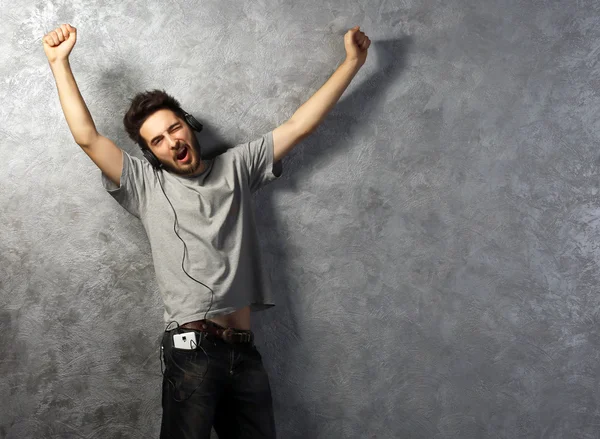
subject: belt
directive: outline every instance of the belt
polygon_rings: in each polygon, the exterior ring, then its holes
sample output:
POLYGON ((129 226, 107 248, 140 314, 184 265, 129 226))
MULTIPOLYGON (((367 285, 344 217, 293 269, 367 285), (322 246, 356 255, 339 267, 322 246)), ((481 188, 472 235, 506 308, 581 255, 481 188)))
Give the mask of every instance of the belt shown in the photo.
POLYGON ((198 320, 180 325, 180 328, 196 330, 205 333, 218 337, 228 343, 252 343, 254 340, 254 333, 250 330, 242 330, 231 328, 225 328, 215 323, 208 320, 198 320))

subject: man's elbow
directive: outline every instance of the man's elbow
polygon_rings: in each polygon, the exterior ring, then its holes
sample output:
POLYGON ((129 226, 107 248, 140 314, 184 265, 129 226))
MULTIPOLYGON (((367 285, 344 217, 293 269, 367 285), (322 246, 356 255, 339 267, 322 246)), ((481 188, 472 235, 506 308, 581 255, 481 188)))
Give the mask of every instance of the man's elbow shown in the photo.
POLYGON ((302 140, 316 131, 317 125, 312 124, 299 120, 290 119, 289 122, 293 127, 293 131, 295 132, 298 141, 302 140))

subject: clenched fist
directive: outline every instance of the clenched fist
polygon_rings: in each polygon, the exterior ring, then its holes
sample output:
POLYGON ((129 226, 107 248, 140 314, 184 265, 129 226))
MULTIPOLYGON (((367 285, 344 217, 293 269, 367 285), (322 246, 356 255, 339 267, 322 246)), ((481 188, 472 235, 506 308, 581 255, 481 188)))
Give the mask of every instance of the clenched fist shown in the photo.
POLYGON ((367 56, 368 49, 372 41, 366 36, 364 32, 360 31, 360 26, 356 26, 351 29, 345 34, 344 39, 345 46, 347 57, 346 55, 347 60, 357 61, 361 67, 365 63, 367 56))
POLYGON ((69 24, 62 24, 61 26, 47 33, 43 38, 43 44, 45 53, 50 63, 63 59, 67 59, 76 41, 76 29, 69 24))

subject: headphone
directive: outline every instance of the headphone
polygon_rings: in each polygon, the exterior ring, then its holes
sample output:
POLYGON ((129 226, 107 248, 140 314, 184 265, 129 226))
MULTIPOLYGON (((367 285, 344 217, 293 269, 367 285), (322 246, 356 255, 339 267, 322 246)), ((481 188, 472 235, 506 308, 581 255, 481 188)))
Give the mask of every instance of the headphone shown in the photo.
MULTIPOLYGON (((147 146, 142 145, 142 152, 144 156, 153 167, 157 169, 161 169, 165 167, 164 166, 151 150, 147 146)), ((201 132, 204 126, 192 116, 188 113, 184 111, 184 118, 187 123, 193 130, 197 132, 201 132)))

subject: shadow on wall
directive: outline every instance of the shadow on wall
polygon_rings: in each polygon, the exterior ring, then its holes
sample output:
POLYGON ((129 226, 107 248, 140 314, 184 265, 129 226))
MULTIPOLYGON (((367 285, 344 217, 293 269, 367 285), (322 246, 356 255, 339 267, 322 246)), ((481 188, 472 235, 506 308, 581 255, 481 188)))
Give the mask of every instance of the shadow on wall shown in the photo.
MULTIPOLYGON (((316 340, 303 338, 301 321, 310 320, 310 316, 303 316, 306 301, 294 294, 301 286, 304 291, 316 290, 317 285, 309 285, 310 280, 302 276, 291 276, 287 273, 303 273, 302 267, 297 267, 293 255, 286 254, 277 222, 278 214, 272 200, 271 190, 283 190, 288 193, 296 191, 296 182, 310 179, 309 169, 315 169, 323 160, 323 155, 343 157, 354 135, 364 127, 364 122, 377 109, 388 89, 400 76, 406 65, 406 58, 413 43, 412 37, 406 36, 400 39, 373 41, 370 50, 375 52, 378 62, 375 73, 366 78, 348 95, 344 95, 322 124, 332 131, 343 135, 325 138, 324 130, 318 130, 294 149, 286 159, 285 172, 286 178, 274 186, 267 186, 260 197, 257 218, 259 235, 266 240, 268 249, 263 249, 263 254, 272 257, 265 261, 270 272, 273 290, 277 306, 271 311, 257 314, 254 320, 254 328, 262 346, 264 361, 271 378, 278 435, 285 437, 317 437, 324 418, 315 416, 315 410, 307 401, 307 392, 317 391, 319 395, 333 395, 335 390, 326 388, 306 389, 303 376, 311 373, 310 366, 313 362, 310 346, 315 343, 323 343, 326 338, 316 340), (299 153, 302 159, 291 158, 299 153), (297 167, 290 164, 300 163, 297 167)), ((349 401, 339 401, 341 407, 349 401)), ((314 371, 320 375, 324 371, 314 371)))

